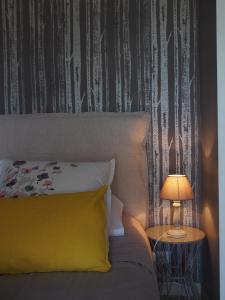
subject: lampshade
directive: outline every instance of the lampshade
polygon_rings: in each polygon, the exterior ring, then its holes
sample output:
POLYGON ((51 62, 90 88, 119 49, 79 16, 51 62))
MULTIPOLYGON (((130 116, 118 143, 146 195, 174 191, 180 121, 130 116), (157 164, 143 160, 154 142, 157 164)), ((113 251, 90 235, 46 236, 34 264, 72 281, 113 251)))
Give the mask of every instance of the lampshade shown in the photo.
POLYGON ((160 198, 162 199, 174 201, 186 200, 190 200, 194 198, 194 195, 189 181, 186 175, 168 175, 164 183, 160 193, 160 198))

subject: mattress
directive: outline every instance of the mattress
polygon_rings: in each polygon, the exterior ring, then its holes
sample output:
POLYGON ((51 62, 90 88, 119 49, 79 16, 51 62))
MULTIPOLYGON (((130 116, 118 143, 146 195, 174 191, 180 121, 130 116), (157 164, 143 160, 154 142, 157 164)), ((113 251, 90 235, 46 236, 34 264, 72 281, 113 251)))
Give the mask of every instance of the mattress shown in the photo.
POLYGON ((0 275, 0 300, 41 300, 101 300, 99 299, 114 300, 126 299, 135 300, 159 300, 157 283, 152 261, 152 256, 148 241, 144 231, 138 221, 128 215, 124 215, 123 219, 125 230, 125 236, 110 237, 110 259, 112 263, 112 267, 110 271, 106 273, 90 272, 66 272, 38 273, 15 275, 0 275))

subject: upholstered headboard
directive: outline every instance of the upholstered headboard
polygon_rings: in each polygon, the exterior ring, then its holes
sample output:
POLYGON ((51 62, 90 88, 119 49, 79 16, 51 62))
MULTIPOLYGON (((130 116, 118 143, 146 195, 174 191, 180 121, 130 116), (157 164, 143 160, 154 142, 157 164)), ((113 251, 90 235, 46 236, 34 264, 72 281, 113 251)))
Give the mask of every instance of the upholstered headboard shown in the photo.
POLYGON ((116 172, 112 188, 113 192, 124 202, 125 210, 137 218, 145 228, 147 226, 148 206, 148 190, 147 161, 145 147, 149 123, 149 116, 145 113, 83 113, 81 114, 49 114, 6 116, 0 116, 0 159, 6 158, 30 160, 49 160, 72 161, 87 161, 108 160, 114 157, 116 160, 116 172))

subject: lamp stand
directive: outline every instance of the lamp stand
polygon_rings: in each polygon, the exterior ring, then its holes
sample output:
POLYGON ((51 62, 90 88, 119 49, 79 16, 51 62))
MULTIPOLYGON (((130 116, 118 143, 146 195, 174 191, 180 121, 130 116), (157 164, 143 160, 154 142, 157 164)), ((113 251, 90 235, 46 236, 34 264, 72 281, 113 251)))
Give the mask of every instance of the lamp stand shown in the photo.
POLYGON ((173 209, 174 207, 173 214, 173 220, 174 228, 167 231, 167 233, 170 237, 177 238, 181 238, 186 236, 186 232, 185 231, 181 229, 180 224, 180 209, 181 205, 180 201, 173 201, 173 209))

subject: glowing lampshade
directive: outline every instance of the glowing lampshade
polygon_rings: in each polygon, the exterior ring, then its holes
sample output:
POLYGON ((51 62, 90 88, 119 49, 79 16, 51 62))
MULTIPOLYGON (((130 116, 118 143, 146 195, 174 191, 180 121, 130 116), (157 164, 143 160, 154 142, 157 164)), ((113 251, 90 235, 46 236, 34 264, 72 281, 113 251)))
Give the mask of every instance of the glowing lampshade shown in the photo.
POLYGON ((174 201, 191 200, 194 198, 194 195, 189 181, 186 175, 168 175, 164 183, 160 193, 160 198, 162 199, 174 201))

